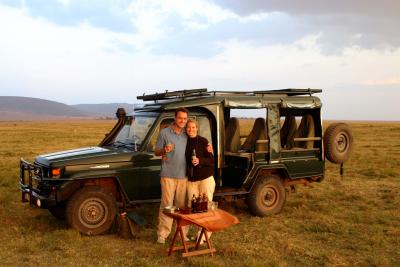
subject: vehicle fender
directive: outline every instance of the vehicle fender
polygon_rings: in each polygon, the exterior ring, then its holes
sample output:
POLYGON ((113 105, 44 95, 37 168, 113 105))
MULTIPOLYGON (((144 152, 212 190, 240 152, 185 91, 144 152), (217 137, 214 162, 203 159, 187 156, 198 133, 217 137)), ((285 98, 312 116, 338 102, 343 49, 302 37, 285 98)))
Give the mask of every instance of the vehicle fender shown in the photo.
POLYGON ((115 198, 118 202, 124 202, 128 199, 126 193, 123 189, 119 180, 116 176, 109 177, 80 177, 82 178, 68 180, 60 185, 57 191, 57 202, 67 201, 73 194, 81 188, 85 186, 99 186, 103 188, 107 191, 113 194, 115 198))
POLYGON ((274 164, 273 166, 265 164, 266 165, 260 165, 255 167, 252 173, 252 177, 254 177, 248 181, 245 186, 246 190, 250 192, 251 192, 252 189, 257 179, 261 179, 261 177, 270 175, 274 175, 279 176, 282 180, 283 181, 285 179, 290 178, 289 174, 284 164, 274 164))

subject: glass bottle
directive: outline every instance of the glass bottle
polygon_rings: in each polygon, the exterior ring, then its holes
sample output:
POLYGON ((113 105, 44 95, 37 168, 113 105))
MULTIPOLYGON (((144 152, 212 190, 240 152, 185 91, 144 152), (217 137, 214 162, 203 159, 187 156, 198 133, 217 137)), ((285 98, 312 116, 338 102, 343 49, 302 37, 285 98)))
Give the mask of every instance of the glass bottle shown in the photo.
POLYGON ((195 208, 195 212, 200 212, 201 210, 201 196, 199 195, 196 199, 195 208))
POLYGON ((203 211, 207 211, 207 197, 205 193, 204 192, 202 196, 201 209, 203 211))
POLYGON ((209 200, 207 195, 205 194, 203 194, 203 199, 204 205, 203 203, 204 207, 203 205, 204 209, 202 210, 207 211, 208 211, 208 204, 209 200))
MULTIPOLYGON (((194 167, 193 162, 190 166, 190 177, 192 177, 193 179, 194 173, 194 167)), ((192 151, 192 161, 196 156, 196 152, 194 148, 192 151)))
POLYGON ((194 213, 195 212, 196 198, 194 193, 191 201, 191 205, 192 211, 194 213))

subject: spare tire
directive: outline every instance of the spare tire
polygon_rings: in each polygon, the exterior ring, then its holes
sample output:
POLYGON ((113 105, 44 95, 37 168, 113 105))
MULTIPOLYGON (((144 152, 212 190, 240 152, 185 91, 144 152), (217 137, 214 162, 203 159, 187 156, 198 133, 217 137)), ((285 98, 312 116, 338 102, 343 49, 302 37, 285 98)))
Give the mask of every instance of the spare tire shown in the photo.
POLYGON ((330 162, 335 163, 343 163, 347 161, 352 151, 353 145, 353 136, 349 126, 344 123, 332 123, 326 130, 323 139, 324 145, 325 155, 330 162))

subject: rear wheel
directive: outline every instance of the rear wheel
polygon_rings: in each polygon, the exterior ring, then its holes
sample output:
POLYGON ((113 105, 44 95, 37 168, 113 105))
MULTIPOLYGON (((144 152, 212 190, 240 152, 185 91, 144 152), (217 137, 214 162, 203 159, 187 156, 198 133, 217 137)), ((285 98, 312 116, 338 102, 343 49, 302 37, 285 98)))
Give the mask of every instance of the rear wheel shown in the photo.
POLYGON ((105 233, 111 228, 117 212, 116 202, 114 196, 100 187, 96 186, 89 186, 81 189, 74 194, 69 201, 66 208, 66 218, 70 226, 87 235, 96 235, 105 233))
POLYGON ((266 216, 278 213, 282 210, 286 200, 286 192, 280 178, 276 176, 268 176, 264 177, 259 177, 255 183, 247 199, 247 202, 251 212, 257 216, 266 216))

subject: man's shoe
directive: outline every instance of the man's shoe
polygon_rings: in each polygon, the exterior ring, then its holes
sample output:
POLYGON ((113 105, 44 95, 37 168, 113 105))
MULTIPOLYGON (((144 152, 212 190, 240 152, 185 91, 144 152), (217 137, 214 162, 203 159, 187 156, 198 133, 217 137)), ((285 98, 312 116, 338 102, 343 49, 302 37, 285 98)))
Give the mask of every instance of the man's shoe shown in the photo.
POLYGON ((157 242, 157 243, 161 244, 165 244, 165 238, 161 237, 158 237, 157 242))

